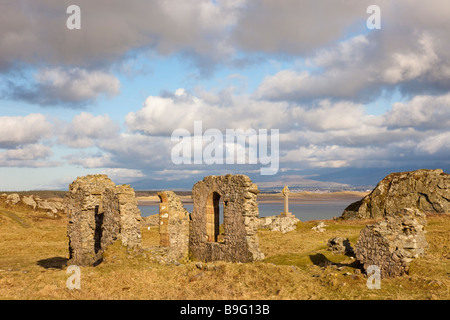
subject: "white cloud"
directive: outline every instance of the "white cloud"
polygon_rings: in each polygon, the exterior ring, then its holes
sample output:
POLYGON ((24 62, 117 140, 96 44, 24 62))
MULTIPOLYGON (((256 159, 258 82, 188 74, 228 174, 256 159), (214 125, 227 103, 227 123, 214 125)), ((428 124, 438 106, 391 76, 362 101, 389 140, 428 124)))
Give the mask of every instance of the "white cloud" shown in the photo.
POLYGON ((102 154, 104 153, 91 155, 84 153, 86 152, 82 152, 77 154, 73 154, 65 157, 68 163, 72 165, 82 166, 84 168, 102 168, 112 166, 116 164, 113 162, 111 154, 102 154))
POLYGON ((0 152, 0 166, 9 167, 32 167, 36 168, 41 167, 49 167, 58 166, 61 164, 56 161, 51 161, 47 160, 53 153, 51 148, 47 146, 39 144, 30 144, 25 146, 14 149, 10 149, 0 152))
POLYGON ((289 118, 288 103, 281 103, 261 101, 257 101, 245 95, 237 96, 230 95, 228 103, 224 106, 221 102, 221 98, 210 94, 205 98, 199 98, 192 95, 183 89, 178 89, 173 96, 163 97, 150 96, 146 100, 142 109, 136 112, 132 112, 127 115, 125 120, 126 124, 131 131, 137 131, 152 135, 170 135, 176 129, 182 128, 188 130, 193 134, 193 129, 194 121, 202 121, 203 129, 216 128, 223 131, 226 129, 247 129, 252 128, 257 129, 262 128, 266 129, 277 128, 285 125, 289 118))
POLYGON ((436 66, 439 60, 434 48, 433 38, 425 33, 418 41, 419 47, 421 50, 418 52, 409 52, 405 53, 401 52, 396 52, 392 54, 391 62, 388 68, 382 72, 382 78, 385 83, 394 84, 415 79, 426 73, 436 66))
POLYGON ((100 0, 94 1, 78 0, 77 5, 81 7, 82 15, 81 31, 73 32, 66 28, 66 13, 67 3, 42 0, 36 0, 31 2, 13 2, 0 5, 0 30, 6 30, 5 36, 0 38, 0 68, 12 68, 17 61, 32 64, 45 64, 56 65, 60 64, 91 68, 113 64, 119 60, 125 59, 129 52, 151 50, 163 55, 184 52, 214 60, 228 55, 231 46, 224 44, 226 29, 236 24, 238 10, 242 6, 240 1, 221 1, 197 0, 181 2, 177 0, 155 1, 130 0, 124 8, 121 0, 100 0))
POLYGON ((29 160, 40 159, 45 158, 52 155, 52 151, 50 147, 38 144, 32 144, 22 148, 14 149, 10 149, 5 151, 0 154, 1 159, 6 161, 9 160, 29 160))
POLYGON ((0 116, 0 148, 13 148, 19 145, 26 144, 35 143, 43 139, 50 137, 52 132, 52 125, 43 114, 29 114, 26 116, 0 116))
POLYGON ((423 150, 427 153, 433 155, 439 153, 444 156, 445 159, 448 159, 448 154, 450 151, 450 132, 444 132, 424 138, 417 146, 417 150, 423 150))
POLYGON ((104 139, 113 139, 118 136, 120 128, 118 124, 111 120, 107 114, 95 116, 95 115, 89 113, 83 112, 73 117, 72 121, 68 124, 64 124, 62 128, 60 128, 60 133, 58 142, 74 148, 86 148, 95 145, 95 140, 104 139))
POLYGON ((404 102, 394 103, 391 110, 383 116, 382 120, 384 124, 394 128, 411 127, 420 130, 429 129, 427 130, 438 129, 448 130, 450 127, 450 94, 444 94, 446 95, 436 96, 422 95, 413 97, 411 100, 405 103, 404 102))
POLYGON ((99 97, 103 96, 112 97, 118 94, 120 90, 120 81, 113 75, 103 71, 74 68, 53 67, 38 69, 34 75, 34 82, 28 80, 27 84, 23 83, 22 79, 19 80, 15 79, 9 80, 7 89, 4 90, 3 95, 9 99, 20 100, 44 106, 52 106, 57 105, 62 106, 66 106, 74 108, 86 105, 88 103, 94 103, 99 97))
POLYGON ((62 91, 61 96, 65 96, 71 100, 75 101, 82 100, 88 100, 95 99, 99 94, 116 95, 119 93, 120 83, 118 79, 113 75, 99 71, 89 71, 78 68, 65 69, 57 68, 48 68, 38 71, 36 79, 40 87, 45 88, 49 91, 55 90, 62 91))
POLYGON ((102 173, 107 175, 113 180, 121 180, 121 181, 145 177, 145 176, 141 170, 132 169, 124 168, 109 168, 102 170, 102 173))

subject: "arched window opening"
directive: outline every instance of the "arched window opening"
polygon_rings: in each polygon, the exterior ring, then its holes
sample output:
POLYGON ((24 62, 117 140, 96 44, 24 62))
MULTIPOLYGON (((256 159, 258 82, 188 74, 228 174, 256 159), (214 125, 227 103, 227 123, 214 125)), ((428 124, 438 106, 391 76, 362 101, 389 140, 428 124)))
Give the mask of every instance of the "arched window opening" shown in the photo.
POLYGON ((206 212, 206 226, 207 242, 224 242, 223 216, 224 218, 224 206, 220 194, 216 192, 212 192, 208 197, 207 201, 206 212))

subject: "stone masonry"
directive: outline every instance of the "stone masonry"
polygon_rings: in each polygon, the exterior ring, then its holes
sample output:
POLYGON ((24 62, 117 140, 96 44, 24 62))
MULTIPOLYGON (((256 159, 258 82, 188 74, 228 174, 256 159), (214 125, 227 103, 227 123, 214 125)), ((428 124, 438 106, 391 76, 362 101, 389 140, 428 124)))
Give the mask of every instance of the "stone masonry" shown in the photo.
POLYGON ((89 175, 76 179, 69 187, 69 191, 64 201, 68 220, 69 253, 70 259, 68 263, 81 266, 95 265, 101 262, 102 254, 108 245, 117 240, 121 240, 123 245, 127 246, 130 250, 140 249, 141 236, 139 227, 140 215, 133 189, 128 186, 117 186, 105 175, 89 175))
POLYGON ((380 269, 382 278, 393 277, 400 276, 408 272, 411 261, 415 258, 423 256, 428 246, 425 236, 426 216, 417 209, 402 209, 394 215, 389 216, 384 220, 374 224, 366 226, 361 232, 355 248, 356 259, 362 264, 366 271, 370 265, 377 265, 380 269))
POLYGON ((194 185, 192 191, 194 206, 191 216, 191 224, 189 244, 189 250, 192 258, 206 262, 219 260, 233 262, 249 262, 264 259, 264 254, 260 251, 257 231, 259 224, 259 212, 256 198, 259 191, 256 184, 253 183, 247 175, 227 175, 225 176, 208 176, 194 185), (219 223, 220 215, 219 201, 221 197, 223 201, 223 237, 220 233, 219 223))
POLYGON ((175 193, 171 191, 162 191, 157 193, 161 201, 160 205, 159 216, 160 240, 160 246, 168 248, 166 255, 166 260, 171 261, 175 261, 186 258, 188 257, 189 243, 189 230, 190 214, 183 206, 181 201, 175 193))

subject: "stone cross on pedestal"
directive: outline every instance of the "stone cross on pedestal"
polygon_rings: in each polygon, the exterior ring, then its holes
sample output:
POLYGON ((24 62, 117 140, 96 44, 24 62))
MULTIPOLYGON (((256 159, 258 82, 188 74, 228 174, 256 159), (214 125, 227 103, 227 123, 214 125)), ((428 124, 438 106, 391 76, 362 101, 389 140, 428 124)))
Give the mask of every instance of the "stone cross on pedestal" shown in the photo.
POLYGON ((289 210, 288 196, 290 192, 290 191, 288 187, 289 186, 285 186, 282 191, 282 193, 284 197, 284 212, 280 213, 281 218, 282 217, 291 216, 292 214, 289 210))

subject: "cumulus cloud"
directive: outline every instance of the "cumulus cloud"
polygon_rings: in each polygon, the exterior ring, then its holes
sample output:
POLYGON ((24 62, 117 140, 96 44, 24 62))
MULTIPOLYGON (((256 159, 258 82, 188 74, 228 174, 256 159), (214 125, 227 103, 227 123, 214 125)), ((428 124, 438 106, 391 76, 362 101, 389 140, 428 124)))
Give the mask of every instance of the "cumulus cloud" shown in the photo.
POLYGON ((398 90, 406 96, 413 96, 417 94, 441 94, 450 90, 450 56, 448 43, 442 41, 444 30, 450 30, 448 3, 437 0, 432 2, 410 1, 380 2, 382 23, 382 29, 359 34, 337 43, 331 41, 321 46, 317 46, 313 52, 304 56, 308 68, 287 69, 266 77, 255 92, 255 96, 262 99, 296 101, 309 101, 323 98, 349 100, 357 102, 370 102, 380 97, 383 92, 394 92, 398 90))
POLYGON ((129 114, 125 120, 130 132, 127 137, 131 142, 138 133, 141 140, 157 138, 161 141, 168 138, 174 129, 183 128, 193 133, 193 121, 202 121, 204 131, 209 128, 215 128, 224 132, 224 128, 238 129, 280 128, 280 160, 285 166, 319 168, 329 167, 334 168, 355 166, 360 167, 398 165, 418 160, 428 164, 434 161, 432 157, 442 151, 442 146, 448 125, 448 95, 416 97, 406 101, 394 103, 391 109, 380 115, 371 115, 366 112, 364 105, 346 101, 320 100, 314 103, 304 104, 261 101, 248 96, 238 96, 232 95, 227 97, 227 104, 221 106, 219 97, 212 94, 196 97, 181 89, 172 95, 167 93, 164 97, 149 97, 141 110, 129 114), (436 142, 421 150, 416 147, 437 138, 436 142), (257 126, 252 126, 257 122, 252 122, 257 117, 259 121, 257 126), (245 104, 246 108, 242 109, 238 101, 245 104))
POLYGON ((316 49, 343 38, 348 32, 363 29, 366 25, 362 23, 356 28, 354 23, 365 21, 367 5, 376 3, 366 1, 354 0, 323 1, 293 0, 284 1, 268 0, 262 1, 249 1, 245 7, 240 13, 232 37, 235 44, 241 49, 252 52, 262 52, 280 54, 303 55, 312 53, 316 49))
POLYGON ((275 128, 285 125, 284 122, 288 120, 289 112, 287 103, 280 103, 257 101, 246 96, 229 96, 229 101, 224 105, 220 102, 221 98, 215 99, 214 94, 209 95, 208 98, 197 97, 191 94, 184 89, 179 89, 173 94, 168 94, 165 96, 151 96, 147 98, 142 109, 128 114, 125 119, 125 123, 130 130, 136 132, 140 132, 151 135, 170 135, 175 129, 182 128, 193 132, 194 121, 202 121, 203 129, 216 128, 223 131, 227 129, 247 129, 252 128, 257 129, 262 128, 266 129, 275 128))
MULTIPOLYGON (((244 66, 253 62, 268 67, 267 61, 276 60, 282 68, 265 77, 253 93, 237 94, 238 89, 230 87, 215 92, 199 91, 194 95, 185 89, 149 96, 140 110, 129 112, 124 121, 127 131, 122 133, 119 125, 107 115, 80 113, 69 122, 52 125, 43 115, 33 114, 23 117, 0 117, 0 162, 6 166, 17 165, 41 166, 50 164, 51 148, 40 143, 45 139, 54 139, 56 143, 77 150, 62 158, 70 165, 102 170, 123 179, 138 179, 151 172, 185 175, 208 172, 204 167, 175 166, 170 162, 171 134, 176 129, 183 128, 193 132, 194 121, 202 121, 203 129, 280 129, 281 171, 293 168, 386 166, 417 161, 422 165, 448 161, 448 130, 450 123, 450 47, 448 39, 450 3, 442 0, 352 1, 263 0, 259 1, 234 0, 230 1, 152 1, 132 0, 125 5, 119 0, 77 1, 82 11, 82 30, 70 31, 65 26, 67 1, 3 1, 0 7, 0 70, 7 85, 6 97, 46 106, 55 105, 77 108, 105 96, 114 97, 120 93, 119 73, 123 74, 129 60, 151 53, 159 57, 176 55, 205 74, 220 65, 235 79, 242 76, 225 66, 244 66), (367 115, 364 104, 391 92, 398 92, 402 99, 381 115, 367 115), (382 30, 366 30, 367 6, 377 3, 381 8, 382 30), (17 77, 16 70, 23 72, 22 77, 17 77)), ((245 78, 254 82, 252 70, 245 70, 245 78)))
POLYGON ((121 0, 100 0, 96 1, 80 0, 75 3, 81 8, 81 30, 67 30, 66 21, 69 16, 66 12, 66 8, 73 3, 65 1, 35 0, 30 2, 16 1, 3 1, 0 7, 0 30, 6 31, 0 39, 0 68, 11 68, 18 63, 38 64, 43 63, 54 65, 60 64, 91 68, 100 65, 104 66, 124 58, 131 52, 141 50, 153 50, 162 55, 183 51, 196 56, 203 56, 211 58, 226 55, 227 46, 223 45, 223 33, 226 28, 235 23, 237 10, 241 5, 240 1, 213 2, 208 0, 179 1, 175 0, 163 1, 152 1, 134 0, 128 1, 126 7, 121 0))
POLYGON ((0 152, 0 166, 9 167, 51 167, 60 165, 60 163, 56 161, 48 161, 48 159, 53 153, 51 148, 47 146, 39 144, 31 144, 27 145, 13 149, 9 149, 0 152))
POLYGON ((107 168, 102 171, 102 173, 108 175, 112 180, 117 182, 118 183, 124 183, 132 181, 141 178, 145 177, 145 174, 140 170, 124 168, 107 168))
POLYGON ((52 133, 52 125, 43 114, 29 114, 26 116, 0 116, 0 148, 13 148, 25 144, 32 144, 36 143, 42 139, 49 138, 52 133))
POLYGON ((120 90, 120 82, 114 75, 100 71, 90 71, 78 68, 70 68, 66 69, 57 67, 59 68, 48 68, 40 69, 35 75, 35 83, 18 84, 13 81, 9 81, 9 85, 4 94, 7 98, 24 101, 44 106, 63 105, 74 107, 84 106, 88 103, 93 103, 101 96, 107 96, 111 97, 117 95, 120 90))
POLYGON ((448 130, 450 127, 450 94, 447 94, 439 96, 423 96, 425 95, 416 96, 406 103, 394 103, 391 110, 383 116, 383 122, 390 127, 399 128, 412 127, 418 130, 424 130, 441 129, 448 130))
POLYGON ((85 152, 79 152, 81 153, 72 154, 64 157, 69 164, 83 167, 84 168, 103 168, 116 165, 112 158, 111 154, 99 152, 94 154, 90 154, 85 152))
POLYGON ((60 129, 58 142, 73 148, 85 148, 93 146, 96 140, 107 139, 113 139, 118 136, 120 128, 118 124, 111 120, 107 114, 96 116, 87 112, 83 112, 73 117, 72 121, 68 124, 62 125, 60 129))

